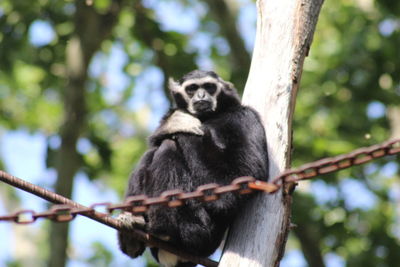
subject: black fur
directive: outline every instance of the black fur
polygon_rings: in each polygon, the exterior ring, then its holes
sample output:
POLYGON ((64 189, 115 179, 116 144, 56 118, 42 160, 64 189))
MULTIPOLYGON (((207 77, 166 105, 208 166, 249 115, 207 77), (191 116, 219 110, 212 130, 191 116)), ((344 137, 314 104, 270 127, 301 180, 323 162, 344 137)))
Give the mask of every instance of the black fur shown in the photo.
POLYGON ((187 80, 201 78, 205 77, 210 76, 214 78, 218 78, 219 77, 215 72, 211 71, 196 70, 191 72, 190 72, 184 75, 179 81, 180 85, 181 84, 187 80))
MULTIPOLYGON (((186 192, 194 191, 198 186, 209 183, 216 183, 222 185, 230 184, 233 179, 242 176, 252 176, 258 179, 266 180, 268 175, 268 162, 264 129, 257 113, 251 108, 241 105, 236 90, 227 82, 226 86, 218 96, 217 109, 212 114, 198 115, 202 123, 203 136, 185 133, 176 133, 160 136, 156 133, 150 137, 150 148, 144 155, 130 178, 127 196, 143 194, 150 196, 159 196, 164 190, 181 189, 186 192)), ((162 206, 151 207, 145 215, 146 228, 149 233, 160 237, 169 237, 172 244, 191 254, 199 256, 207 256, 213 253, 218 247, 226 230, 245 201, 250 197, 229 193, 221 196, 220 200, 204 203, 194 200, 187 201, 185 206, 174 208, 169 208, 162 206)), ((127 254, 127 248, 132 240, 120 233, 119 237, 121 250, 127 254)), ((216 75, 215 73, 194 71, 184 76, 180 82, 203 75, 216 75)), ((137 252, 130 256, 136 256, 143 251, 144 245, 137 241, 133 246, 139 248, 137 252)), ((170 110, 163 119, 160 127, 164 124, 175 110, 170 110)), ((152 253, 157 257, 157 249, 153 248, 152 253)), ((181 262, 182 266, 191 266, 191 264, 181 262)))

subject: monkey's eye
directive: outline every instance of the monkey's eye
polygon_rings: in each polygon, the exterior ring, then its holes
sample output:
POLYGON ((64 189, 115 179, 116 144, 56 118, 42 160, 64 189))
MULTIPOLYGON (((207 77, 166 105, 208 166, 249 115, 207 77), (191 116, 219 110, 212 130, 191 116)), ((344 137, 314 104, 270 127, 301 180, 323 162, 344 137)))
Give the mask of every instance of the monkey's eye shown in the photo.
POLYGON ((217 88, 216 84, 212 83, 204 83, 202 87, 210 94, 214 94, 216 92, 217 88))
POLYGON ((194 94, 195 92, 199 87, 197 84, 191 84, 185 87, 185 91, 189 94, 194 94))

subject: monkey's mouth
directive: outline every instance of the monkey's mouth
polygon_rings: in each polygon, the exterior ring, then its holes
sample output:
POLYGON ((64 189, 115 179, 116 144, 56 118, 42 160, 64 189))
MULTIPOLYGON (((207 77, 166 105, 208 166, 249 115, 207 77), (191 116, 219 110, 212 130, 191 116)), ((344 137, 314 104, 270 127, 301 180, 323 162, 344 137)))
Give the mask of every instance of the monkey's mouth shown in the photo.
POLYGON ((211 112, 212 110, 212 103, 208 101, 199 101, 195 103, 194 102, 193 106, 196 112, 203 113, 207 112, 211 112))

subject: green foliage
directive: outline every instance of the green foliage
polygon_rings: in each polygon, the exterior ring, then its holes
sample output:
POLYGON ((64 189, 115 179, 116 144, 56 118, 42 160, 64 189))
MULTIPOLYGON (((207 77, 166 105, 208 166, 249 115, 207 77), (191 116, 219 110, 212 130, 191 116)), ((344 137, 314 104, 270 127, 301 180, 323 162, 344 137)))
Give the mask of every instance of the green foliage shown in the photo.
POLYGON ((144 254, 144 256, 146 259, 146 267, 155 267, 159 266, 159 265, 150 254, 147 250, 144 254))
MULTIPOLYGON (((400 72, 400 55, 397 47, 400 39, 400 29, 395 27, 390 34, 386 34, 382 26, 384 22, 396 16, 396 10, 384 8, 383 1, 344 1, 339 2, 325 2, 319 20, 309 58, 306 59, 301 87, 298 95, 294 120, 294 150, 293 161, 295 166, 316 159, 348 152, 358 147, 371 145, 388 139, 392 134, 388 117, 388 108, 400 104, 400 76, 395 74, 400 72)), ((335 253, 343 258, 346 266, 395 266, 399 260, 398 252, 400 245, 398 222, 399 215, 395 208, 396 198, 392 189, 398 187, 398 157, 389 157, 366 166, 353 168, 323 177, 324 181, 323 187, 308 182, 297 190, 294 197, 293 222, 302 225, 311 225, 317 230, 313 235, 323 253, 335 253), (354 202, 365 198, 366 193, 370 194, 368 202, 372 201, 372 205, 359 203, 353 208, 354 202), (349 185, 349 177, 356 177, 358 185, 355 189, 349 185), (332 195, 327 202, 315 197, 321 195, 332 195), (384 173, 382 167, 392 170, 388 178, 384 173), (365 193, 359 191, 359 187, 365 187, 365 193)))
POLYGON ((23 265, 17 261, 13 261, 15 260, 11 261, 7 261, 6 264, 7 267, 22 267, 23 265))
POLYGON ((93 254, 88 258, 87 262, 92 266, 101 267, 105 267, 110 266, 113 256, 111 252, 100 242, 96 242, 92 243, 93 254))

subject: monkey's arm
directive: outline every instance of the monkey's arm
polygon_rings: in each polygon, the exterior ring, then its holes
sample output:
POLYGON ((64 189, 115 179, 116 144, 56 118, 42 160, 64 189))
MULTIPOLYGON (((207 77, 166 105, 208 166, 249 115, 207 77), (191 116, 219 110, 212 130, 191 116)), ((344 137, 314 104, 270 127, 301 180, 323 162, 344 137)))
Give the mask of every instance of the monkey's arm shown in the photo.
MULTIPOLYGON (((217 183, 226 184, 230 183, 233 179, 243 176, 251 176, 257 179, 267 180, 268 176, 268 159, 266 142, 265 137, 265 132, 257 113, 253 110, 247 107, 243 107, 235 112, 227 114, 224 118, 209 126, 214 130, 214 135, 209 142, 215 147, 221 147, 221 143, 225 149, 220 150, 219 154, 230 168, 225 171, 234 174, 225 180, 218 181, 217 183)), ((240 204, 242 199, 247 199, 248 197, 229 193, 223 194, 219 200, 207 203, 206 206, 211 213, 222 214, 230 214, 235 212, 240 204)), ((205 136, 207 136, 207 129, 205 136)))
MULTIPOLYGON (((146 226, 145 218, 140 215, 134 215, 129 212, 122 212, 117 218, 121 223, 123 227, 123 230, 119 231, 118 234, 119 245, 122 252, 131 257, 134 258, 140 255, 144 252, 145 248, 145 244, 140 241, 135 239, 130 232, 134 228, 145 230, 146 226)), ((154 147, 147 151, 144 155, 135 169, 130 178, 128 188, 125 196, 128 197, 130 196, 144 194, 144 188, 143 181, 147 178, 146 169, 148 165, 152 162, 157 147, 154 147)))
POLYGON ((202 136, 204 133, 201 127, 202 125, 199 119, 193 116, 188 113, 178 110, 174 111, 168 116, 164 118, 160 126, 150 138, 150 144, 155 145, 159 145, 162 140, 171 136, 176 133, 185 133, 197 135, 202 136))
POLYGON ((241 176, 251 176, 259 179, 266 180, 268 177, 268 160, 267 145, 265 131, 258 113, 250 107, 242 106, 241 109, 234 113, 230 114, 230 118, 226 118, 226 121, 229 121, 221 131, 224 138, 228 143, 227 146, 227 154, 235 156, 230 156, 231 166, 235 166, 236 168, 235 172, 241 176))

